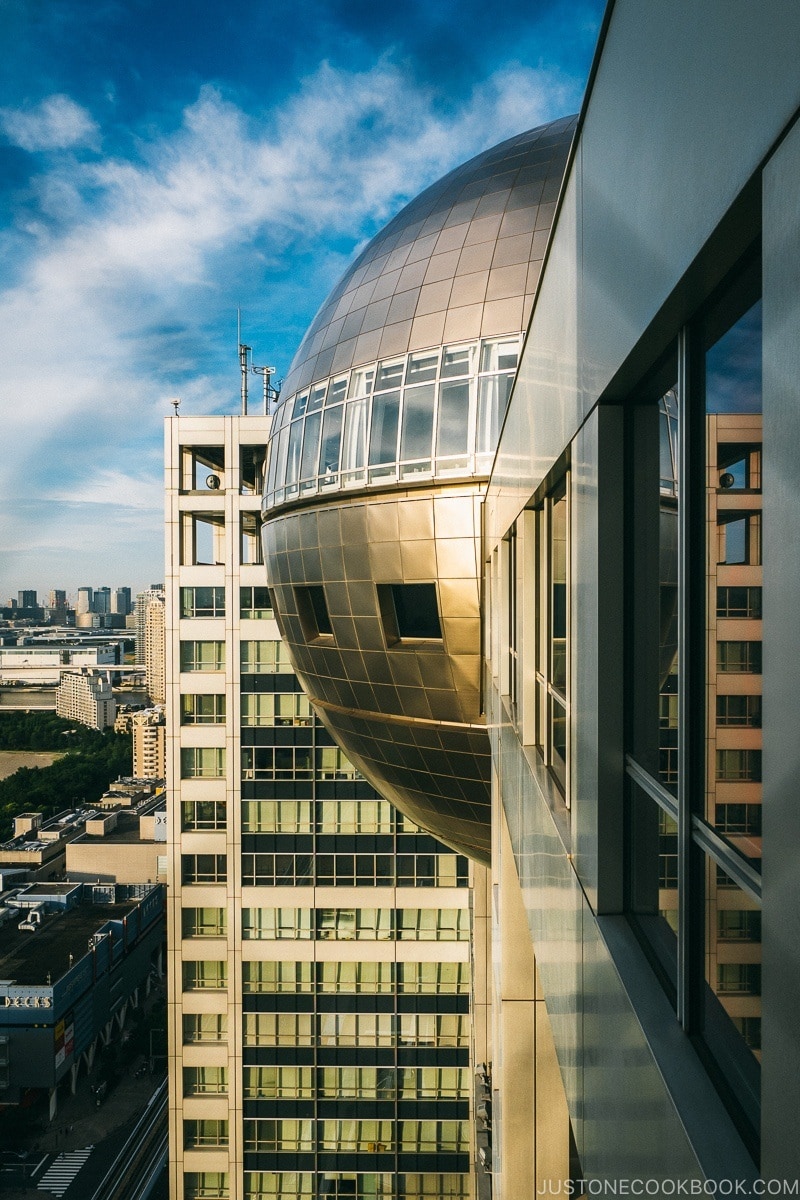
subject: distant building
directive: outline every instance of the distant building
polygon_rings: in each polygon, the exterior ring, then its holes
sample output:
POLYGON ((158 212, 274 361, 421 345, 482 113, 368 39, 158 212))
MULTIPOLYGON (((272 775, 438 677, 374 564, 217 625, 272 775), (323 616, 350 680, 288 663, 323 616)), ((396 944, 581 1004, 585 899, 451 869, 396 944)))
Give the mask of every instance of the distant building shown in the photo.
POLYGON ((0 647, 0 683, 16 682, 45 685, 57 684, 65 671, 113 665, 120 661, 121 649, 119 645, 107 642, 80 645, 63 641, 42 642, 37 644, 7 645, 0 647))
POLYGON ((37 594, 36 590, 20 590, 18 593, 18 607, 24 609, 28 609, 37 607, 37 594))
POLYGON ((61 589, 51 589, 49 593, 48 603, 48 607, 53 608, 65 608, 67 605, 67 600, 66 591, 61 589))
POLYGON ((166 698, 165 665, 165 603, 163 593, 153 596, 148 602, 145 615, 145 638, 144 655, 147 690, 151 700, 156 703, 163 703, 166 698))
POLYGON ((70 879, 77 880, 125 883, 148 882, 166 882, 166 810, 164 793, 160 792, 141 801, 132 809, 117 809, 96 814, 86 821, 84 830, 68 844, 66 857, 66 873, 70 879))
POLYGON ((92 607, 93 612, 101 614, 105 614, 111 612, 111 589, 107 586, 95 589, 92 607))
POLYGON ((162 971, 164 924, 164 887, 160 886, 68 883, 36 884, 0 893, 0 1105, 28 1104, 36 1092, 48 1094, 50 1120, 56 1116, 59 1084, 68 1079, 73 1093, 81 1073, 91 1071, 98 1047, 121 1039, 129 1012, 139 1006, 162 971))
POLYGON ((56 711, 58 715, 100 730, 113 726, 116 706, 108 676, 100 671, 84 668, 79 672, 68 672, 63 675, 56 692, 56 711))
POLYGON ((111 613, 127 616, 131 611, 131 587, 122 587, 114 590, 111 595, 111 613))
POLYGON ((165 715, 163 709, 157 708, 134 714, 131 719, 131 726, 133 738, 133 775, 141 779, 165 779, 166 772, 165 763, 165 715))
POLYGON ((137 664, 145 664, 145 640, 147 607, 151 600, 164 595, 163 585, 156 584, 137 595, 134 606, 136 637, 135 656, 137 664))
POLYGON ((66 847, 69 841, 78 835, 82 828, 83 820, 82 814, 65 812, 53 818, 43 825, 42 813, 27 813, 18 815, 14 820, 14 834, 12 838, 0 844, 0 872, 4 878, 8 872, 22 873, 26 882, 49 880, 63 875, 66 858, 66 847))
POLYGON ((93 589, 89 587, 80 587, 77 592, 76 611, 77 614, 92 612, 93 594, 93 589))

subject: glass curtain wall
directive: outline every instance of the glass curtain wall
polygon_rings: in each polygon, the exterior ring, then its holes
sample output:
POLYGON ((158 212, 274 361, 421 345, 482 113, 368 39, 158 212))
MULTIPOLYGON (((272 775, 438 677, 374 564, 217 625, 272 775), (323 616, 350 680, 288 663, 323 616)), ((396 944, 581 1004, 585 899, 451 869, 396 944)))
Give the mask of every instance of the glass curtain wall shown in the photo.
POLYGON ((629 505, 628 758, 629 912, 687 1032, 694 1038, 753 1152, 757 1152, 759 1113, 760 1007, 762 562, 761 491, 761 309, 758 294, 758 263, 744 270, 680 337, 670 358, 628 411, 629 505))

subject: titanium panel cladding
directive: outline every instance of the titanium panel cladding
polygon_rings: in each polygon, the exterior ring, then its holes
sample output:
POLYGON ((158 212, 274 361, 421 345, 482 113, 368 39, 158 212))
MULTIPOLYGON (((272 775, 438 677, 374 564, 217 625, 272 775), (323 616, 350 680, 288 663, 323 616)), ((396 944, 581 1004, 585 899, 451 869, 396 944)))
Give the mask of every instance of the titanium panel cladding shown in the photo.
POLYGON ((411 202, 366 248, 324 303, 297 352, 273 423, 264 498, 264 549, 276 615, 299 678, 336 740, 375 788, 441 841, 486 863, 490 848, 489 747, 481 696, 479 587, 481 503, 515 372, 574 130, 575 118, 567 118, 514 137, 456 169, 411 202))

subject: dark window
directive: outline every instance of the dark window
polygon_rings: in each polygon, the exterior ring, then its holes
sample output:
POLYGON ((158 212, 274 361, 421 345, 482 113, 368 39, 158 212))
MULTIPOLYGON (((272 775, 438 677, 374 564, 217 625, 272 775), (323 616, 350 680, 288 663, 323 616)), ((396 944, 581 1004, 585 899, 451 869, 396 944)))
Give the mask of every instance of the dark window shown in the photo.
POLYGON ((273 617, 273 609, 271 597, 267 587, 240 587, 240 615, 242 619, 267 619, 273 617))
POLYGON ((442 640, 442 633, 437 600, 436 585, 432 583, 394 584, 378 585, 379 602, 387 643, 391 645, 403 639, 442 640))
POLYGON ((225 616, 225 587, 181 587, 181 618, 210 618, 225 616))
POLYGON ((760 836, 762 827, 761 818, 761 804, 737 803, 735 804, 717 804, 715 826, 721 832, 728 835, 760 836))
POLYGON ((756 728, 761 728, 761 697, 757 695, 723 695, 717 697, 717 726, 742 726, 756 728))
POLYGON ((737 618, 760 619, 762 614, 762 587, 717 587, 717 616, 724 618, 737 618))
POLYGON ((760 674, 762 669, 761 642, 751 641, 719 641, 717 645, 717 670, 721 673, 743 673, 760 674))
POLYGON ((332 638, 333 631, 323 586, 309 586, 307 587, 296 587, 294 591, 298 614, 306 641, 312 642, 320 638, 332 638))
POLYGON ((716 781, 735 782, 761 782, 761 751, 753 749, 716 749, 716 781))

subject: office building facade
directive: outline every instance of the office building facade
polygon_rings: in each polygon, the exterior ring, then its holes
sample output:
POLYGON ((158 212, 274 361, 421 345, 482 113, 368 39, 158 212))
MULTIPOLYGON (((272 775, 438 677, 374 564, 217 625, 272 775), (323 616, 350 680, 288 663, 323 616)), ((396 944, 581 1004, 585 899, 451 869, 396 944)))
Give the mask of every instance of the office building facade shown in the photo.
POLYGON ((261 555, 260 506, 269 417, 171 418, 167 423, 167 768, 169 800, 169 974, 171 1194, 175 1199, 288 1200, 318 1196, 420 1200, 465 1200, 472 1195, 470 1004, 472 922, 467 862, 404 820, 365 783, 322 727, 296 679, 274 618, 261 555))

